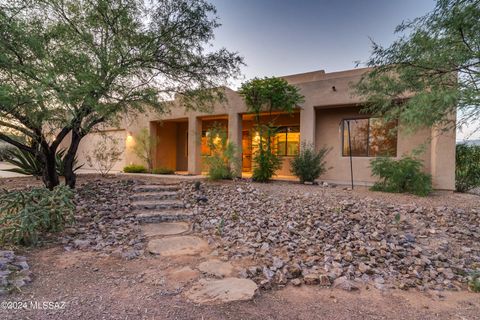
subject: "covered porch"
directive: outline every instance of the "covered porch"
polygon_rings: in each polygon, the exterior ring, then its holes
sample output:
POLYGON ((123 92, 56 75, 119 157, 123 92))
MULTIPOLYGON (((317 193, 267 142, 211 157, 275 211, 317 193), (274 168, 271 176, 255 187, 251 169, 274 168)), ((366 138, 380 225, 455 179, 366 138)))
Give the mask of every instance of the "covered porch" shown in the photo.
MULTIPOLYGON (((208 131, 214 127, 222 127, 228 134, 228 139, 236 145, 241 162, 242 175, 248 177, 253 172, 253 158, 258 146, 260 137, 254 116, 250 114, 225 114, 221 115, 183 118, 151 122, 150 126, 151 134, 155 142, 155 146, 153 163, 155 168, 164 168, 173 170, 178 173, 191 174, 204 174, 208 169, 205 163, 205 159, 210 153, 207 143, 208 131)), ((291 114, 281 113, 261 114, 260 119, 261 124, 273 123, 277 130, 272 142, 274 150, 282 157, 283 163, 281 169, 277 171, 277 176, 287 178, 291 176, 290 169, 290 159, 299 151, 300 143, 300 111, 291 114)))

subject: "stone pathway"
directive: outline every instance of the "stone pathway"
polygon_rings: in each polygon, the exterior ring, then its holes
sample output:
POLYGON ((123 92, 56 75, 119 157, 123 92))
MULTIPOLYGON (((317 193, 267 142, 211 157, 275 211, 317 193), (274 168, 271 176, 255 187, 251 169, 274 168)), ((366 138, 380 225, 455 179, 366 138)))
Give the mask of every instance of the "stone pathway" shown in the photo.
MULTIPOLYGON (((192 229, 190 221, 193 215, 192 211, 186 208, 184 203, 178 196, 179 184, 156 184, 152 185, 139 185, 134 188, 134 193, 131 197, 137 220, 141 223, 142 231, 148 240, 147 249, 149 253, 163 257, 192 256, 206 256, 210 250, 207 241, 199 237, 190 234, 192 229)), ((235 267, 228 262, 208 258, 195 267, 206 277, 201 279, 184 295, 194 303, 210 304, 252 299, 257 290, 257 286, 252 280, 234 277, 235 267)), ((188 265, 177 271, 187 270, 191 272, 196 272, 188 265)))

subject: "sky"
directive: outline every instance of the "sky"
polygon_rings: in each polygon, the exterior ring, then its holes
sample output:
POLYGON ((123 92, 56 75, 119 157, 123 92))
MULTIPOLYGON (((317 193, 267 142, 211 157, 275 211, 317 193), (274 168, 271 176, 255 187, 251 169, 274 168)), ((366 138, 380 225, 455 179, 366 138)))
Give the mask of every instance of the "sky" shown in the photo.
MULTIPOLYGON (((321 70, 332 72, 356 68, 356 61, 365 62, 370 55, 371 39, 384 46, 391 44, 398 36, 394 34, 394 28, 404 20, 410 20, 423 15, 432 10, 435 5, 435 0, 332 0, 328 1, 320 0, 315 1, 299 0, 210 0, 216 7, 222 26, 216 30, 214 44, 215 48, 225 47, 231 51, 237 51, 244 57, 246 65, 242 69, 242 79, 233 82, 232 87, 237 88, 241 82, 255 77, 278 76, 321 70)), ((457 141, 467 137, 480 139, 480 134, 471 135, 472 127, 457 133, 457 141)))

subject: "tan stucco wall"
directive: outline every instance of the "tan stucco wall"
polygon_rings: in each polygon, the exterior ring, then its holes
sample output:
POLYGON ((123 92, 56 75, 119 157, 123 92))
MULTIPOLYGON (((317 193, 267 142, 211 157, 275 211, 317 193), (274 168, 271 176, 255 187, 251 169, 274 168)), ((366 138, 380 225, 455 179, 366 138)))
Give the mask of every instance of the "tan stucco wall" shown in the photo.
MULTIPOLYGON (((321 180, 332 181, 345 184, 350 183, 350 158, 342 155, 342 140, 341 123, 343 119, 355 117, 365 117, 365 114, 360 114, 359 107, 344 106, 343 107, 316 109, 316 149, 324 147, 331 149, 326 158, 328 171, 321 176, 321 180)), ((411 155, 412 151, 421 148, 425 150, 421 155, 417 157, 423 161, 426 172, 430 172, 430 129, 421 130, 413 134, 408 134, 400 126, 398 131, 397 140, 397 159, 404 155, 411 155)), ((376 179, 371 175, 370 164, 371 157, 353 157, 352 161, 353 165, 354 183, 368 185, 372 184, 376 179)))
MULTIPOLYGON (((300 107, 299 119, 301 140, 312 143, 318 147, 325 145, 333 147, 327 158, 328 165, 334 167, 323 175, 322 179, 344 183, 349 181, 350 175, 348 158, 341 156, 341 138, 339 128, 341 117, 357 115, 358 109, 362 104, 362 99, 354 95, 351 89, 351 84, 357 82, 368 69, 356 69, 346 71, 327 73, 323 71, 318 71, 283 77, 289 82, 296 85, 304 96, 305 100, 300 107)), ((162 115, 151 113, 139 114, 133 119, 124 119, 119 129, 125 129, 128 135, 135 135, 142 128, 150 128, 151 124, 160 121, 176 120, 183 119, 188 120, 188 171, 193 174, 199 174, 202 168, 199 142, 201 137, 202 125, 202 118, 223 115, 228 121, 228 128, 229 138, 241 149, 243 123, 241 115, 247 113, 247 108, 240 95, 231 89, 225 88, 226 101, 214 105, 210 111, 186 111, 177 100, 173 102, 173 106, 168 113, 162 115)), ((400 127, 398 135, 398 156, 412 151, 425 143, 425 152, 420 156, 424 160, 425 170, 433 175, 434 188, 454 190, 455 153, 455 133, 453 129, 438 135, 440 130, 428 128, 409 135, 400 127)), ((362 184, 369 184, 374 181, 370 174, 369 163, 370 158, 354 158, 355 181, 362 184)), ((128 146, 125 151, 124 164, 141 163, 128 146)), ((174 141, 169 152, 177 148, 178 144, 174 135, 178 135, 178 130, 172 130, 164 138, 174 141)), ((289 160, 285 159, 283 168, 277 173, 281 175, 289 174, 289 160)), ((156 154, 161 158, 167 156, 156 154)), ((167 160, 170 165, 173 160, 167 160)))

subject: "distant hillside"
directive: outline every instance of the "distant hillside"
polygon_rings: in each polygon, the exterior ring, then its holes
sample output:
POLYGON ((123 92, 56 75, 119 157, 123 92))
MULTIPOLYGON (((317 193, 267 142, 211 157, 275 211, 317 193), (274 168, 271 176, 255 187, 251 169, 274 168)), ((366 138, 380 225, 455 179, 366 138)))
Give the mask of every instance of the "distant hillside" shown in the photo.
POLYGON ((462 143, 469 145, 480 145, 480 139, 476 139, 478 140, 471 140, 461 141, 457 141, 457 144, 464 144, 462 143))

